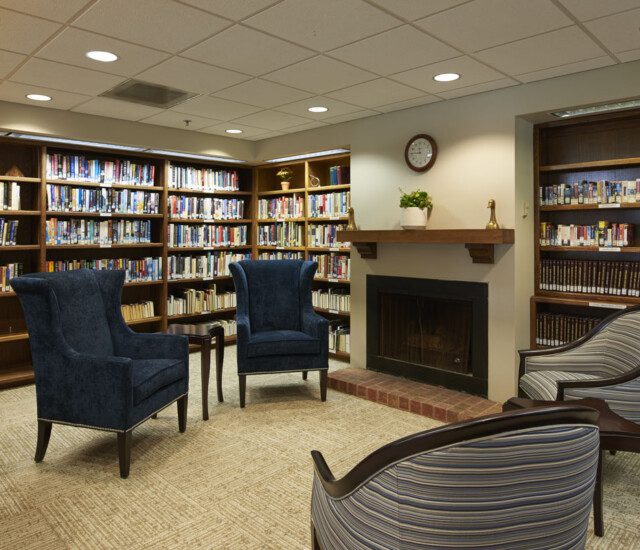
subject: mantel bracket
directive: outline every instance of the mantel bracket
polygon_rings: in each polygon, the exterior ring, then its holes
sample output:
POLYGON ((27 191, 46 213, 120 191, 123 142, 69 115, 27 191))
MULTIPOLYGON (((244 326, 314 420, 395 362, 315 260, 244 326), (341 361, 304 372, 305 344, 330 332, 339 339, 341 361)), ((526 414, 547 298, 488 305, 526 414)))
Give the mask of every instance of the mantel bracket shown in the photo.
POLYGON ((465 245, 472 259, 472 263, 494 264, 494 244, 473 244, 467 243, 465 245))
POLYGON ((377 259, 377 242, 355 242, 351 244, 353 244, 356 248, 363 259, 377 259))

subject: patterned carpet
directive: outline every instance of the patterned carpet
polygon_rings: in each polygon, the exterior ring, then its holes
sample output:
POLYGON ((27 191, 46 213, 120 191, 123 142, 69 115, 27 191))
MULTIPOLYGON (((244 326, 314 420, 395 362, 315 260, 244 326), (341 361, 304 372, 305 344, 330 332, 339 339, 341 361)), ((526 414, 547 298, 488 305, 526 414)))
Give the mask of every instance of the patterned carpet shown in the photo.
MULTIPOLYGON (((210 403, 210 421, 201 421, 199 355, 191 355, 191 387, 187 433, 179 435, 175 406, 161 413, 158 419, 148 421, 134 432, 130 479, 119 479, 114 434, 55 425, 45 462, 38 464, 32 462, 36 436, 34 388, 26 387, 0 392, 0 416, 3 426, 0 435, 0 549, 197 548, 220 549, 309 549, 309 514, 312 467, 309 450, 320 449, 337 476, 344 473, 369 452, 390 440, 437 425, 436 421, 329 390, 327 403, 319 402, 318 374, 312 373, 305 383, 299 374, 248 377, 247 409, 239 409, 234 347, 227 349, 224 382, 225 404, 210 403)), ((640 549, 640 454, 620 453, 605 458, 605 507, 606 535, 602 540, 590 536, 588 549, 640 549)), ((344 366, 335 362, 332 369, 344 366)))

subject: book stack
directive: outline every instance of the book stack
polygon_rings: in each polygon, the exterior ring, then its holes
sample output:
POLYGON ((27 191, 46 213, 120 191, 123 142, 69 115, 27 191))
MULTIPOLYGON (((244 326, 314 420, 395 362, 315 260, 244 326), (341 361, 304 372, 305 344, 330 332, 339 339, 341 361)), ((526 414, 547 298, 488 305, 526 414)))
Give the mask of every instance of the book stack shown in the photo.
POLYGON ((346 289, 329 289, 328 291, 318 290, 312 290, 312 303, 314 307, 332 311, 333 312, 350 312, 350 295, 346 289))
POLYGON ((174 189, 185 189, 205 191, 235 191, 239 190, 239 174, 235 171, 218 170, 211 168, 200 168, 171 165, 170 176, 170 187, 174 189))
POLYGON ((346 255, 330 254, 310 254, 308 260, 318 262, 318 269, 315 277, 322 278, 346 280, 350 280, 350 257, 346 255))
POLYGON ((8 263, 10 264, 0 266, 0 292, 11 292, 12 290, 9 281, 14 277, 21 276, 24 272, 24 267, 22 263, 8 263))
POLYGON ((46 177, 50 179, 62 179, 74 181, 82 181, 92 183, 111 183, 135 185, 154 185, 155 177, 155 166, 151 164, 142 164, 125 160, 116 159, 115 161, 88 158, 80 155, 56 154, 47 154, 46 177))
POLYGON ((122 315, 126 323, 129 322, 154 317, 154 303, 151 301, 144 301, 134 304, 122 304, 121 307, 122 315))
POLYGON ((304 253, 296 251, 264 251, 258 254, 258 260, 263 260, 267 261, 274 260, 299 260, 304 259, 304 253))
POLYGON ((303 224, 292 222, 283 222, 275 224, 266 224, 258 226, 258 245, 263 246, 290 247, 300 247, 304 246, 303 237, 304 239, 304 228, 303 224))
POLYGON ((258 202, 258 219, 275 219, 298 218, 304 217, 304 197, 297 194, 294 194, 289 196, 285 196, 268 199, 260 199, 258 202))
POLYGON ((55 218, 46 219, 46 245, 67 245, 71 244, 88 245, 151 243, 151 220, 107 220, 101 221, 78 219, 63 220, 55 218))
POLYGON ((57 272, 81 269, 112 270, 124 270, 126 274, 125 278, 125 282, 129 283, 162 281, 162 257, 146 257, 137 259, 122 258, 72 260, 46 261, 46 272, 57 272))
POLYGON ((330 185, 341 185, 350 183, 350 166, 333 166, 329 168, 329 175, 330 185))
POLYGON ((346 230, 346 224, 308 224, 308 239, 307 246, 312 247, 316 247, 345 248, 350 246, 350 242, 341 242, 337 240, 337 231, 342 230, 346 230))
POLYGON ((330 321, 329 326, 329 352, 339 352, 350 353, 350 327, 340 321, 330 321))
POLYGON ((4 218, 0 218, 0 246, 12 246, 16 245, 17 236, 19 221, 17 220, 7 220, 4 218))
POLYGON ((610 223, 606 221, 600 221, 596 224, 590 225, 577 225, 573 224, 567 225, 557 225, 547 222, 540 222, 540 245, 545 246, 584 246, 617 247, 631 246, 634 239, 634 224, 622 223, 610 223))
POLYGON ((20 195, 20 185, 16 182, 0 182, 0 210, 21 210, 20 195))
POLYGON ((583 316, 549 313, 538 313, 536 316, 537 327, 536 338, 536 344, 540 346, 559 346, 573 341, 581 337, 601 322, 602 318, 583 316))
POLYGON ((92 189, 73 187, 62 185, 47 184, 47 207, 48 211, 72 212, 128 213, 133 214, 159 214, 160 193, 129 190, 120 190, 109 188, 92 189))
POLYGON ((540 204, 546 206, 588 204, 609 204, 632 203, 638 202, 637 195, 640 190, 640 179, 624 181, 585 181, 539 187, 540 199, 540 204))
POLYGON ((169 295, 167 303, 168 315, 204 314, 216 311, 222 309, 232 308, 236 306, 236 297, 235 292, 228 292, 217 294, 215 285, 211 287, 203 290, 190 288, 184 289, 179 294, 169 295))
POLYGON ((176 224, 172 223, 168 225, 168 247, 224 247, 243 246, 247 244, 247 225, 239 225, 235 226, 225 225, 200 225, 176 224))
POLYGON ((172 195, 168 197, 168 209, 170 218, 206 220, 223 220, 240 219, 244 218, 245 206, 245 200, 232 198, 228 199, 208 197, 201 198, 182 195, 172 195))
POLYGON ((168 277, 172 280, 177 280, 197 278, 208 279, 215 277, 229 276, 229 263, 252 259, 250 253, 237 253, 216 251, 203 255, 194 256, 188 255, 170 255, 168 258, 168 277))
POLYGON ((216 319, 223 327, 225 337, 233 336, 237 334, 237 327, 235 319, 216 319))
POLYGON ((348 210, 350 206, 350 190, 343 192, 336 192, 324 194, 311 194, 308 198, 308 215, 312 218, 340 217, 348 215, 348 210))

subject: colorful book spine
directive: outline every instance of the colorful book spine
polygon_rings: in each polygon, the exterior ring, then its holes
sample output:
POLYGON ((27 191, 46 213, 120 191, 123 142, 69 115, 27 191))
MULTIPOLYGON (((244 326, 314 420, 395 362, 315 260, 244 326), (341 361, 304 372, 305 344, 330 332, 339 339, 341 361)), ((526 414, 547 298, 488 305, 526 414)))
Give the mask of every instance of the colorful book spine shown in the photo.
POLYGON ((186 288, 177 293, 169 295, 167 302, 167 314, 170 316, 176 315, 197 314, 206 314, 220 310, 236 308, 236 292, 224 292, 218 293, 214 284, 212 287, 205 289, 186 288))
POLYGON ((323 194, 310 194, 308 197, 308 216, 312 218, 320 218, 343 217, 348 215, 348 210, 350 206, 350 190, 343 192, 338 192, 323 194))
POLYGON ((182 195, 170 195, 168 198, 168 206, 169 216, 174 219, 217 220, 224 220, 243 219, 245 216, 245 201, 242 199, 230 198, 194 197, 182 195))
POLYGON ((249 252, 243 253, 239 253, 220 251, 215 251, 202 255, 170 255, 168 258, 167 267, 169 279, 174 280, 192 279, 197 278, 206 280, 215 277, 230 276, 229 263, 252 259, 249 252))
POLYGON ((8 220, 4 218, 0 218, 0 246, 15 246, 17 243, 19 220, 8 220))
POLYGON ((19 263, 11 263, 4 265, 0 265, 0 292, 11 292, 12 290, 9 282, 13 278, 22 275, 24 272, 24 264, 17 262, 19 263))
POLYGON ((536 316, 536 345, 543 347, 553 347, 566 344, 580 338, 600 323, 603 319, 596 317, 572 315, 549 313, 538 313, 536 316))
POLYGON ((248 225, 202 225, 174 224, 172 223, 168 225, 168 247, 226 247, 243 246, 247 245, 248 225))
POLYGON ((605 221, 600 221, 596 224, 588 225, 571 224, 567 225, 560 224, 556 225, 548 222, 540 222, 540 246, 571 246, 575 247, 586 246, 594 246, 610 248, 632 246, 634 241, 634 225, 626 223, 612 223, 605 221))
POLYGON ((346 255, 334 254, 310 254, 308 260, 318 262, 318 268, 316 274, 316 278, 343 280, 350 280, 350 257, 346 255))
POLYGON ((68 245, 72 244, 83 245, 137 244, 138 243, 151 243, 151 220, 105 220, 65 219, 51 218, 46 220, 46 245, 68 245))
POLYGON ((341 313, 347 313, 351 311, 350 302, 350 295, 346 289, 331 289, 325 290, 320 289, 316 290, 312 290, 312 303, 314 307, 327 310, 330 312, 341 313))
POLYGON ((257 259, 266 261, 277 260, 297 260, 304 259, 304 253, 299 251, 264 251, 259 253, 257 259))
POLYGON ((210 192, 215 191, 238 191, 240 188, 240 181, 238 171, 215 170, 217 169, 188 167, 172 165, 170 171, 170 187, 174 189, 184 189, 206 191, 210 192))
POLYGON ((21 209, 20 185, 16 182, 0 182, 0 210, 11 210, 15 211, 21 209))
POLYGON ((258 202, 258 219, 275 219, 300 218, 304 217, 304 200, 303 196, 296 194, 292 194, 294 195, 278 197, 267 199, 260 199, 258 202))
POLYGON ((640 178, 635 180, 615 181, 589 181, 583 180, 579 182, 557 184, 540 187, 540 204, 544 206, 573 205, 585 204, 590 205, 611 205, 638 202, 638 194, 640 190, 640 178))
POLYGON ((131 190, 119 190, 111 188, 92 189, 62 185, 47 184, 46 188, 47 194, 47 210, 61 212, 115 213, 140 214, 159 214, 160 198, 159 193, 131 190))
POLYGON ((155 165, 151 164, 134 162, 124 159, 109 160, 93 159, 80 155, 72 155, 51 153, 47 155, 46 175, 47 179, 57 179, 80 182, 114 184, 141 185, 153 186, 155 181, 155 165))
POLYGON ((346 224, 312 224, 314 223, 308 225, 307 245, 313 247, 346 248, 350 246, 350 242, 342 242, 337 239, 337 232, 340 230, 346 230, 346 224))
POLYGON ((258 226, 258 246, 299 247, 304 246, 304 224, 293 222, 281 222, 283 223, 265 224, 258 226))
POLYGON ((48 261, 46 263, 46 268, 47 272, 57 272, 81 269, 112 270, 124 270, 126 273, 125 281, 129 283, 162 281, 162 257, 146 257, 137 259, 124 258, 114 259, 113 258, 92 260, 93 259, 48 261))

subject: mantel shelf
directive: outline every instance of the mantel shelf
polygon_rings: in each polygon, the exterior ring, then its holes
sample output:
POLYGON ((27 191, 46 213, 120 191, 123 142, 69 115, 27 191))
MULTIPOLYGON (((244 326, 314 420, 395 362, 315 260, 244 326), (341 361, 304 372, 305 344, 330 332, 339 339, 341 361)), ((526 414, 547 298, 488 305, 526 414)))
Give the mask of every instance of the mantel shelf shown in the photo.
POLYGON ((337 239, 342 242, 352 242, 363 259, 377 259, 377 243, 404 244, 465 244, 474 263, 494 263, 494 244, 514 244, 514 229, 504 229, 491 230, 483 229, 428 229, 426 230, 370 230, 338 231, 337 239))

